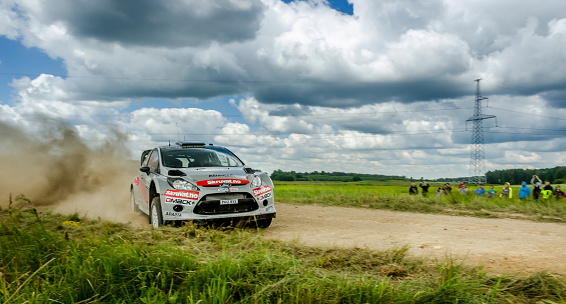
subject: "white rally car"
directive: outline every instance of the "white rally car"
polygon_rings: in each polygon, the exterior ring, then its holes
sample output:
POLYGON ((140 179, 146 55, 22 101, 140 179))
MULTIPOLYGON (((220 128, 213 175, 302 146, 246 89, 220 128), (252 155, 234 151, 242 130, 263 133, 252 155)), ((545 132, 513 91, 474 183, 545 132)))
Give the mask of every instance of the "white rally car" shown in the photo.
POLYGON ((144 151, 141 157, 141 167, 137 175, 132 181, 130 188, 132 210, 148 214, 150 223, 156 228, 168 222, 189 220, 196 221, 227 220, 238 219, 255 221, 260 228, 267 228, 276 216, 273 192, 273 182, 267 174, 247 167, 238 157, 226 148, 202 143, 178 142, 174 145, 164 146, 144 151))

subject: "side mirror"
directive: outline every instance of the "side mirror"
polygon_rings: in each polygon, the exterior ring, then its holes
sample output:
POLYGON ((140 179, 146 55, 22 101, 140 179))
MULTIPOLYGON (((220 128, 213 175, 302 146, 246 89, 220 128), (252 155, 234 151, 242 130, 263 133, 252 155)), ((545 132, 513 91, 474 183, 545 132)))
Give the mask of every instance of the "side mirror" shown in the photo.
POLYGON ((141 172, 149 173, 150 172, 150 168, 146 166, 142 167, 139 169, 141 172))

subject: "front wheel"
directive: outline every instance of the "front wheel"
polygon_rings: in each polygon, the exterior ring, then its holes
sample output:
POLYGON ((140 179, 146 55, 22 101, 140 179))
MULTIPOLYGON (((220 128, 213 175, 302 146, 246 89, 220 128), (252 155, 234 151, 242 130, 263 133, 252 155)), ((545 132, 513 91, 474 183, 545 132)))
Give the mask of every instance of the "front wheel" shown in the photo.
POLYGON ((256 223, 257 227, 262 228, 267 228, 271 225, 272 221, 272 218, 268 218, 264 219, 256 220, 256 223))
POLYGON ((158 228, 164 224, 163 219, 161 208, 160 200, 159 196, 155 196, 152 200, 151 202, 150 213, 150 223, 152 224, 153 228, 157 229, 158 228))

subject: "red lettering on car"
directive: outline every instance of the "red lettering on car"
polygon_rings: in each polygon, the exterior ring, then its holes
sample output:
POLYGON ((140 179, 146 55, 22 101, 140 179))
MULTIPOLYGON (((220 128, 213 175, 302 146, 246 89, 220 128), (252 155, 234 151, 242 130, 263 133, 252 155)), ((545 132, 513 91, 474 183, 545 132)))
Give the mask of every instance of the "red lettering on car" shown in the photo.
POLYGON ((213 179, 211 180, 205 180, 199 181, 197 182, 197 186, 212 186, 224 184, 237 185, 242 185, 247 184, 250 182, 248 180, 240 179, 213 179))
POLYGON ((272 189, 268 186, 263 186, 255 189, 253 189, 253 193, 255 197, 256 197, 271 191, 272 189))
POLYGON ((177 198, 181 198, 193 200, 198 200, 199 198, 199 192, 195 191, 178 190, 174 190, 168 189, 163 195, 177 198))

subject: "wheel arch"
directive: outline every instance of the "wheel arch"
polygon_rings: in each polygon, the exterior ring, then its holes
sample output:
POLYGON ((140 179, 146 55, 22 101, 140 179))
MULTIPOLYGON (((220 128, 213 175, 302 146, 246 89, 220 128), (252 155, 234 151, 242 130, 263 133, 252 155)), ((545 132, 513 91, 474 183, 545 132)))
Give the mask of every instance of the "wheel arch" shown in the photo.
POLYGON ((159 195, 156 188, 154 181, 152 181, 150 185, 149 191, 149 195, 148 199, 150 204, 152 200, 155 196, 159 195))

